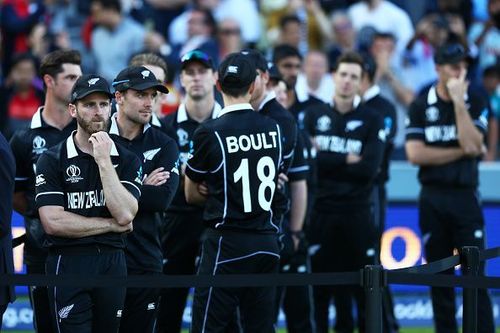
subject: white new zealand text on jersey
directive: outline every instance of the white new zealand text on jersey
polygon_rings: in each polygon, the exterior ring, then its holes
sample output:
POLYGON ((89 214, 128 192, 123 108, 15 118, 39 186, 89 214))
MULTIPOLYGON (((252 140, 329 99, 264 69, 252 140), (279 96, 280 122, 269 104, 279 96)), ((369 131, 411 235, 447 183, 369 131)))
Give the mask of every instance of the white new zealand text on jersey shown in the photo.
POLYGON ((234 136, 230 136, 226 137, 226 142, 228 153, 235 153, 240 150, 246 152, 251 149, 256 150, 276 148, 277 146, 277 131, 271 131, 271 132, 246 135, 234 136))
POLYGON ((104 192, 101 188, 101 190, 96 190, 84 192, 71 192, 67 193, 67 200, 69 209, 89 209, 95 207, 101 207, 105 206, 105 201, 104 192))
POLYGON ((315 139, 316 142, 320 151, 326 151, 340 153, 349 153, 360 154, 362 150, 363 144, 360 140, 343 138, 338 136, 318 135, 315 139))

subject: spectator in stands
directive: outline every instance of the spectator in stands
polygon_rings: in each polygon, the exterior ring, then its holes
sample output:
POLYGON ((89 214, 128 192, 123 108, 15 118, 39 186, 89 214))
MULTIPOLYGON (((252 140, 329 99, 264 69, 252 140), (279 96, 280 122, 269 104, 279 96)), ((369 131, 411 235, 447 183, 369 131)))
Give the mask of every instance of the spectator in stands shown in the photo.
POLYGON ((240 24, 236 18, 226 18, 217 23, 217 38, 219 46, 219 59, 223 59, 228 54, 241 51, 243 47, 240 24))
POLYGON ((5 88, 2 89, 5 94, 5 108, 8 117, 6 133, 8 138, 18 129, 25 126, 30 122, 33 115, 44 100, 44 93, 40 88, 35 86, 35 81, 37 70, 37 65, 34 57, 27 53, 23 53, 14 56, 12 60, 12 66, 9 74, 6 80, 5 88))
POLYGON ((330 65, 330 72, 337 59, 342 53, 349 51, 354 51, 356 48, 356 33, 354 30, 353 24, 350 18, 345 11, 337 11, 332 14, 330 19, 331 25, 332 38, 333 44, 329 48, 327 52, 330 65))
MULTIPOLYGON (((377 67, 375 81, 380 88, 382 96, 386 98, 396 106, 397 114, 397 125, 398 131, 394 141, 395 149, 395 153, 401 154, 404 141, 404 122, 406 118, 407 110, 408 105, 414 100, 414 94, 412 90, 408 88, 407 79, 403 74, 400 64, 391 63, 391 60, 395 51, 396 43, 395 38, 392 34, 376 32, 374 36, 370 48, 370 53, 375 60, 377 67)), ((397 155, 396 157, 400 158, 403 156, 397 155)))
POLYGON ((305 95, 309 94, 327 103, 331 101, 333 97, 333 89, 334 89, 332 77, 328 72, 329 67, 327 58, 324 52, 312 50, 308 52, 304 58, 303 71, 298 76, 296 88, 296 94, 305 95))
POLYGON ((282 44, 286 44, 294 47, 301 50, 301 42, 303 39, 301 35, 302 23, 298 16, 294 15, 288 15, 283 17, 280 21, 280 41, 282 44))
POLYGON ((92 0, 91 5, 91 13, 93 22, 98 25, 92 32, 92 50, 97 63, 97 70, 100 75, 110 81, 117 75, 120 70, 126 67, 128 62, 132 55, 144 49, 147 44, 149 50, 155 51, 166 43, 158 33, 146 31, 144 27, 129 17, 122 14, 120 0, 92 0))
POLYGON ((357 3, 349 7, 348 12, 354 25, 355 30, 359 31, 364 27, 371 26, 380 32, 394 34, 396 44, 393 61, 399 61, 405 49, 408 42, 413 35, 414 31, 412 23, 407 13, 396 5, 387 0, 365 0, 357 3))
POLYGON ((41 1, 32 2, 27 0, 5 0, 3 4, 0 3, 0 15, 2 18, 0 21, 0 27, 2 31, 2 48, 0 51, 0 57, 3 63, 2 71, 4 74, 8 72, 12 64, 12 55, 29 51, 28 36, 33 27, 42 19, 45 11, 45 7, 41 1))
POLYGON ((500 56, 500 0, 488 0, 488 7, 489 19, 485 22, 478 22, 473 25, 470 30, 468 36, 469 43, 476 46, 479 50, 479 72, 481 73, 487 67, 499 62, 500 56))

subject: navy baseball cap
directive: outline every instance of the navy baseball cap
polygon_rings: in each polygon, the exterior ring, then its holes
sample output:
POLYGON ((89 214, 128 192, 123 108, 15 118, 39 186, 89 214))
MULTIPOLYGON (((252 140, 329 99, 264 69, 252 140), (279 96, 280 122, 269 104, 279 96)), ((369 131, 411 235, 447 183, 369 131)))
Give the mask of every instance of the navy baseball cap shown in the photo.
POLYGON ((207 68, 214 69, 213 61, 209 55, 202 51, 197 49, 194 50, 189 52, 188 52, 181 57, 181 69, 184 69, 189 63, 194 62, 198 62, 200 63, 207 68))
POLYGON ((161 83, 157 79, 153 73, 148 69, 142 66, 131 66, 122 70, 117 76, 114 80, 112 85, 116 91, 123 91, 128 89, 132 89, 140 91, 152 88, 156 90, 166 94, 170 91, 161 83))
POLYGON ((252 49, 245 49, 241 51, 241 54, 248 56, 249 58, 253 63, 256 68, 256 69, 260 70, 264 72, 268 71, 268 63, 266 59, 262 53, 256 50, 252 49))
POLYGON ((434 57, 434 62, 439 65, 446 64, 455 64, 465 60, 465 61, 469 62, 471 59, 467 51, 464 46, 458 43, 446 43, 438 48, 435 52, 434 57))
POLYGON ((80 77, 76 82, 73 87, 71 95, 71 103, 83 98, 93 93, 102 93, 106 95, 111 99, 113 98, 113 94, 111 92, 109 88, 109 84, 106 79, 100 76, 92 74, 85 74, 80 77))
POLYGON ((222 86, 241 88, 248 86, 254 81, 257 75, 256 67, 247 55, 238 52, 230 54, 223 60, 218 69, 219 81, 222 86))

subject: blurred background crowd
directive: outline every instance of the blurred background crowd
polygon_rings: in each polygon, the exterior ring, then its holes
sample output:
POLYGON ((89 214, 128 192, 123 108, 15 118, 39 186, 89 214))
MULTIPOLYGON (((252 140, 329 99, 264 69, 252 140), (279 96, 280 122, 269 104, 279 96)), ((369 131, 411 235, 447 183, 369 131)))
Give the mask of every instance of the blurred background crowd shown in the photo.
POLYGON ((498 125, 497 119, 500 115, 500 0, 246 0, 0 0, 0 129, 8 138, 15 129, 28 123, 33 114, 44 101, 43 86, 36 72, 41 58, 55 49, 76 49, 82 54, 82 73, 97 73, 111 81, 126 66, 133 55, 145 51, 157 53, 168 62, 168 75, 165 83, 169 86, 170 94, 162 96, 161 116, 176 110, 183 93, 178 82, 181 55, 194 49, 201 49, 212 57, 216 65, 228 54, 248 47, 260 49, 271 60, 273 47, 279 44, 289 44, 297 48, 304 58, 295 82, 296 95, 309 94, 328 102, 332 101, 333 83, 330 72, 336 58, 345 50, 357 50, 372 54, 377 66, 376 79, 382 94, 396 105, 398 116, 398 128, 393 159, 404 159, 404 125, 409 105, 419 93, 436 80, 433 57, 434 50, 446 41, 453 40, 467 47, 471 58, 468 75, 471 88, 480 91, 491 103, 487 161, 497 159, 498 125))

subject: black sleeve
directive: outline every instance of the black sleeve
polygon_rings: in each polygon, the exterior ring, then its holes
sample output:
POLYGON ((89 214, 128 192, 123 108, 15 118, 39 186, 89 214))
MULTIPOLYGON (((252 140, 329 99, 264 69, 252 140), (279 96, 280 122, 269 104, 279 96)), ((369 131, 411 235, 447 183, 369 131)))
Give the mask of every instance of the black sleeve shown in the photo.
POLYGON ((142 185, 142 194, 139 203, 141 210, 154 211, 165 211, 169 206, 176 192, 179 185, 179 171, 178 160, 179 156, 177 144, 174 140, 170 139, 162 149, 155 162, 155 169, 161 167, 170 172, 170 176, 166 183, 160 186, 146 185, 142 185))
POLYGON ((59 165, 54 155, 49 152, 44 152, 37 161, 35 186, 36 192, 35 200, 37 209, 43 206, 65 206, 65 197, 62 179, 59 174, 59 165))
POLYGON ((211 170, 212 162, 219 166, 222 162, 220 159, 214 160, 215 152, 214 150, 218 148, 219 144, 213 141, 212 138, 213 134, 202 125, 198 127, 193 136, 192 145, 192 150, 190 158, 187 163, 185 174, 193 181, 199 183, 205 180, 207 175, 211 170))
POLYGON ((297 143, 297 126, 294 120, 292 118, 282 121, 280 127, 282 131, 283 153, 282 165, 279 172, 288 173, 293 161, 294 157, 295 148, 297 143))
POLYGON ((393 104, 391 103, 387 103, 387 111, 385 116, 384 117, 384 127, 386 134, 386 140, 387 142, 392 144, 396 135, 397 131, 397 115, 396 110, 393 104))
POLYGON ((488 103, 485 99, 478 95, 475 95, 473 99, 471 99, 470 115, 472 120, 474 124, 484 136, 487 134, 489 117, 489 112, 488 103))
POLYGON ((26 191, 29 187, 29 178, 33 171, 29 169, 33 167, 30 160, 29 161, 30 152, 25 141, 23 139, 24 130, 20 131, 17 131, 12 137, 10 141, 10 145, 13 152, 17 168, 16 167, 15 186, 15 192, 21 192, 26 191))
POLYGON ((378 172, 382 161, 385 144, 385 131, 383 127, 383 120, 381 116, 373 114, 373 117, 370 122, 370 126, 368 134, 367 141, 364 145, 361 155, 362 158, 360 162, 347 165, 345 169, 348 177, 353 177, 349 179, 356 179, 362 181, 367 181, 374 178, 378 172))
POLYGON ((297 138, 297 144, 294 151, 292 163, 288 172, 288 177, 290 182, 298 181, 302 180, 307 179, 309 171, 309 165, 304 155, 307 154, 306 147, 304 142, 305 138, 300 132, 297 138))
POLYGON ((422 116, 423 112, 423 107, 418 101, 414 101, 410 106, 409 109, 406 128, 406 141, 410 140, 414 140, 425 141, 425 134, 424 129, 425 125, 424 120, 422 116))
POLYGON ((0 205, 0 239, 11 233, 11 226, 10 222, 11 220, 12 208, 13 182, 14 170, 15 166, 13 165, 14 161, 9 152, 5 148, 9 148, 6 141, 0 133, 1 138, 0 145, 0 185, 0 196, 1 200, 0 205))
MULTIPOLYGON (((141 162, 135 154, 128 152, 123 160, 122 160, 124 167, 120 169, 118 176, 121 183, 138 201, 142 193, 141 192, 143 175, 141 162)), ((122 152, 120 152, 121 157, 122 152)))

